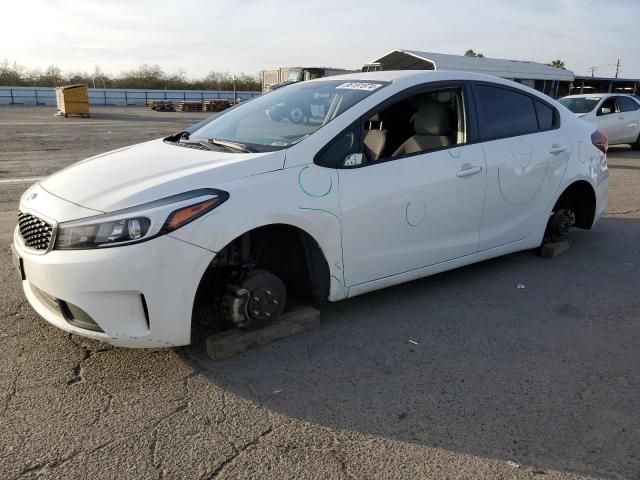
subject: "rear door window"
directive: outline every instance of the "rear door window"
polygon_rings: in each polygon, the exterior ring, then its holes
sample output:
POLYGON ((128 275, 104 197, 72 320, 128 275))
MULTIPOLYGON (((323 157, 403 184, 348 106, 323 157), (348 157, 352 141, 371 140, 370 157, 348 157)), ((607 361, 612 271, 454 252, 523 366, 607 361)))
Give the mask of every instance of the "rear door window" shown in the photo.
POLYGON ((479 128, 481 139, 486 140, 523 135, 538 131, 538 123, 534 101, 530 96, 505 88, 496 86, 478 85, 476 89, 479 115, 479 128))
POLYGON ((620 108, 620 111, 625 112, 630 111, 634 111, 640 108, 640 105, 636 102, 630 98, 620 96, 622 97, 618 97, 618 104, 620 108))

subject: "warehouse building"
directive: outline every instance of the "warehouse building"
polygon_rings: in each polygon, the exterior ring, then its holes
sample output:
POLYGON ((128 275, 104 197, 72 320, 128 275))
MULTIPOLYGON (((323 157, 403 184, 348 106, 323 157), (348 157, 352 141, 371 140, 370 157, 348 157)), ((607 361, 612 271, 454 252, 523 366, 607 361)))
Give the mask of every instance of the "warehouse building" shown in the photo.
POLYGON ((396 49, 368 63, 363 67, 363 71, 392 70, 455 70, 489 74, 518 82, 536 89, 552 97, 557 98, 569 94, 570 90, 575 79, 573 71, 556 68, 538 62, 462 56, 420 51, 396 49))
POLYGON ((640 95, 640 79, 616 78, 581 76, 577 76, 574 82, 571 90, 571 94, 605 93, 612 93, 636 95, 640 95))

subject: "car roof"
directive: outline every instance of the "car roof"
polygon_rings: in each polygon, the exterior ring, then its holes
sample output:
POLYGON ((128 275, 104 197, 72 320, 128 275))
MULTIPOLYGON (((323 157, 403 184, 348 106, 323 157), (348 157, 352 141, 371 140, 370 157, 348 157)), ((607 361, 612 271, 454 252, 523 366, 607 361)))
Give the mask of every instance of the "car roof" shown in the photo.
POLYGON ((599 98, 597 99, 603 98, 607 98, 613 96, 624 96, 633 97, 632 95, 621 93, 593 93, 589 94, 579 94, 571 95, 563 97, 564 98, 599 98))
POLYGON ((603 94, 581 94, 569 95, 561 98, 595 98, 599 99, 611 95, 610 94, 603 94))
POLYGON ((313 80, 315 82, 339 80, 352 81, 379 81, 392 82, 396 80, 419 77, 423 81, 458 80, 469 80, 486 81, 505 84, 513 84, 513 82, 499 77, 485 74, 461 71, 447 70, 391 70, 387 71, 359 72, 325 77, 313 80))

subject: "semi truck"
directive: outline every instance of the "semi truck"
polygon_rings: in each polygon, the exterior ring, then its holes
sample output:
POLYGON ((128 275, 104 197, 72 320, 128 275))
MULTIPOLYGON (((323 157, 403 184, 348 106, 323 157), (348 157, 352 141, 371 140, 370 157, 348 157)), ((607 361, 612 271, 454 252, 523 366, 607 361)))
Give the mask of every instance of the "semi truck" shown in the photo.
POLYGON ((283 67, 273 70, 266 70, 262 72, 262 92, 265 93, 285 86, 294 83, 330 76, 356 72, 352 70, 322 67, 283 67))

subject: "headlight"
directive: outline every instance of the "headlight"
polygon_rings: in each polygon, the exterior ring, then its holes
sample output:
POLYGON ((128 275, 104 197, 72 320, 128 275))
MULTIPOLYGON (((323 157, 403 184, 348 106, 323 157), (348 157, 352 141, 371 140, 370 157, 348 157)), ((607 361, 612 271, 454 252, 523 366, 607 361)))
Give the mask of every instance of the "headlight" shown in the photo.
POLYGON ((229 196, 227 192, 210 189, 203 189, 169 197, 138 206, 74 221, 59 223, 54 249, 90 249, 124 245, 141 242, 175 230, 206 214, 227 200, 229 196))

